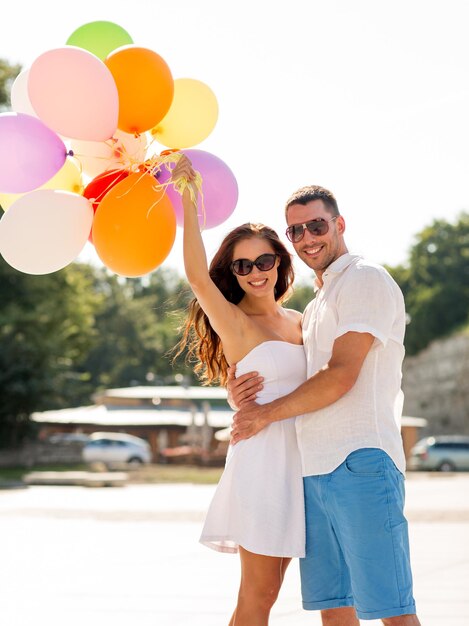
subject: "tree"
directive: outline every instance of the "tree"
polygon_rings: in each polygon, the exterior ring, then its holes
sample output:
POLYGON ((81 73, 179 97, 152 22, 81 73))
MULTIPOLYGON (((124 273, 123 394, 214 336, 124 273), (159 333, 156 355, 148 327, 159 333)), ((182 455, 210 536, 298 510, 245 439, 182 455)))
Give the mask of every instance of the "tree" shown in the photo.
POLYGON ((178 340, 178 324, 191 295, 187 283, 172 270, 161 268, 145 279, 122 279, 104 269, 75 263, 56 273, 44 276, 32 276, 19 272, 0 261, 0 291, 2 295, 2 307, 0 311, 0 390, 2 401, 0 408, 0 447, 19 443, 31 430, 30 414, 35 411, 63 408, 92 403, 92 394, 104 388, 148 384, 175 383, 175 373, 190 375, 190 370, 182 359, 173 367, 170 352, 178 340))
POLYGON ((434 339, 448 335, 467 323, 469 310, 469 214, 462 212, 455 225, 443 220, 437 220, 417 234, 416 241, 411 250, 409 264, 393 268, 388 268, 402 289, 404 294, 409 321, 405 341, 407 352, 412 355, 424 348, 434 339))
POLYGON ((96 316, 96 337, 92 347, 82 364, 82 372, 88 372, 97 389, 153 383, 174 382, 174 374, 181 373, 186 375, 190 372, 182 359, 172 367, 170 352, 178 340, 178 325, 188 302, 190 290, 185 282, 172 270, 160 268, 147 279, 118 279, 115 275, 100 275, 99 288, 104 297, 102 305, 96 316))
POLYGON ((295 283, 292 296, 286 301, 285 306, 289 308, 294 309, 298 311, 303 312, 306 306, 314 297, 315 293, 313 287, 313 277, 309 282, 299 282, 295 283))
POLYGON ((88 351, 94 336, 94 313, 99 303, 99 297, 92 291, 92 272, 88 265, 73 264, 57 273, 43 276, 32 276, 16 271, 1 260, 0 265, 0 292, 2 296, 2 306, 0 310, 0 398, 0 446, 18 444, 30 430, 29 416, 34 411, 63 407, 72 402, 77 389, 83 381, 83 373, 77 369, 77 365, 88 351))
POLYGON ((21 70, 21 66, 17 64, 12 64, 8 61, 4 59, 0 59, 0 111, 5 110, 10 108, 10 91, 12 83, 21 70))

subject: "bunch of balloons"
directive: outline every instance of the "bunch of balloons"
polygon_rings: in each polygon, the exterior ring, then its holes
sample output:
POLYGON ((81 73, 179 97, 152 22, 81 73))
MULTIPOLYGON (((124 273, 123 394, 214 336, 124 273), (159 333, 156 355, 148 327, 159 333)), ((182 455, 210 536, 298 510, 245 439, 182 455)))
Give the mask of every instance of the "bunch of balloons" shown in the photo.
POLYGON ((203 180, 199 200, 201 226, 211 228, 224 222, 235 209, 238 197, 237 181, 230 169, 219 157, 194 147, 212 132, 218 118, 218 104, 213 91, 201 81, 190 78, 174 79, 166 61, 154 51, 135 44, 125 29, 109 21, 86 23, 73 32, 63 47, 46 51, 16 77, 11 94, 12 112, 0 114, 0 204, 5 211, 0 222, 0 253, 12 267, 29 274, 47 274, 63 268, 75 259, 89 239, 104 265, 119 275, 130 277, 141 276, 154 270, 164 261, 173 246, 177 225, 182 223, 182 198, 170 183, 172 155, 183 148, 203 180))

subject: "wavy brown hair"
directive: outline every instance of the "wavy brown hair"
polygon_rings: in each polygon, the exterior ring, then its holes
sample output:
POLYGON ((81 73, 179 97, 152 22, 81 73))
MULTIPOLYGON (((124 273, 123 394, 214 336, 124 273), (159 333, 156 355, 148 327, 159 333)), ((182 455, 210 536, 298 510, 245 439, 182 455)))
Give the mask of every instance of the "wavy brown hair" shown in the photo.
MULTIPOLYGON (((227 300, 236 305, 242 300, 244 293, 231 269, 234 247, 241 240, 256 238, 264 239, 270 244, 274 252, 279 255, 278 276, 274 289, 275 300, 280 303, 284 302, 289 296, 294 278, 294 273, 291 256, 273 229, 262 224, 256 224, 246 223, 234 229, 227 234, 213 258, 209 268, 209 276, 227 300)), ((210 324, 208 317, 200 306, 195 297, 188 305, 188 314, 185 322, 181 328, 182 336, 175 349, 175 358, 187 348, 187 361, 195 362, 194 371, 205 386, 215 383, 225 385, 227 381, 227 374, 228 364, 224 355, 221 342, 219 337, 210 324)))

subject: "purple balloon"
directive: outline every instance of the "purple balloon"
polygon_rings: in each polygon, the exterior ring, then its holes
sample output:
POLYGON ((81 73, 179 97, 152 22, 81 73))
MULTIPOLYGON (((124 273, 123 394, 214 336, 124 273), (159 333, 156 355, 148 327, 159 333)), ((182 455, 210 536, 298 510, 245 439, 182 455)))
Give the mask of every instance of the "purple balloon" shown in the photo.
POLYGON ((0 117, 0 193, 25 193, 40 187, 56 174, 63 165, 65 161, 67 153, 66 147, 60 137, 37 118, 23 113, 2 113, 0 117))
MULTIPOLYGON (((181 150, 191 161, 194 169, 202 175, 202 189, 205 211, 205 226, 201 209, 202 208, 200 193, 198 198, 199 214, 199 224, 207 228, 212 228, 224 222, 233 212, 236 206, 238 198, 238 185, 233 173, 227 165, 218 157, 208 152, 196 149, 181 150)), ((178 225, 182 227, 184 215, 181 196, 170 184, 167 188, 167 194, 174 208, 178 225)), ((157 175, 157 180, 162 183, 166 182, 170 179, 170 174, 164 166, 157 175)))

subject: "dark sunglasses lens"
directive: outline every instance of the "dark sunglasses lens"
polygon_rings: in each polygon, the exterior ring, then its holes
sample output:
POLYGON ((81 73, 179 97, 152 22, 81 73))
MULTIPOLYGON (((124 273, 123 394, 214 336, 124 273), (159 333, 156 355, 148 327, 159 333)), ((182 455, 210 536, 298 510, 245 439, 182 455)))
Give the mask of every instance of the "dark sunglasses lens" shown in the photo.
MULTIPOLYGON (((317 220, 312 220, 306 223, 305 225, 308 230, 312 235, 317 236, 322 236, 326 234, 329 230, 329 226, 327 221, 321 218, 317 220)), ((287 236, 292 243, 297 243, 303 239, 305 227, 301 224, 297 224, 289 227, 286 232, 287 236)))
POLYGON ((276 255, 267 253, 260 256, 256 259, 255 264, 257 268, 261 271, 267 271, 273 268, 275 263, 276 255))
POLYGON ((251 271, 253 266, 253 262, 246 259, 239 259, 234 261, 232 266, 235 273, 242 276, 249 274, 251 271))
POLYGON ((288 228, 286 232, 288 238, 291 242, 296 243, 302 239, 304 230, 302 225, 300 224, 298 225, 293 225, 288 228))
POLYGON ((322 236, 326 234, 329 230, 329 226, 326 221, 321 219, 322 220, 316 220, 308 222, 306 225, 310 233, 316 236, 322 236))

